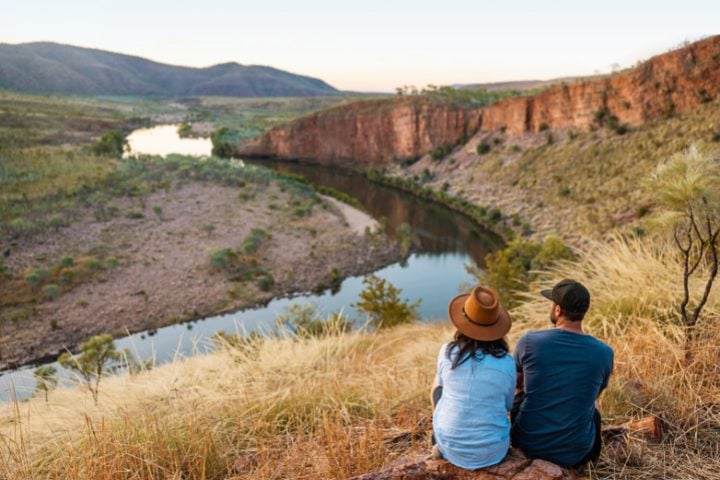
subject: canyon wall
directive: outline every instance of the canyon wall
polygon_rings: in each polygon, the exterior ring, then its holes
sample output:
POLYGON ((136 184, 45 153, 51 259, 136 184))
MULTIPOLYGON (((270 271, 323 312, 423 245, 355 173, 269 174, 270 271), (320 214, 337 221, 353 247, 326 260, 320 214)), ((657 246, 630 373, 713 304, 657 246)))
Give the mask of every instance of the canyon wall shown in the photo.
POLYGON ((419 156, 440 145, 457 143, 460 139, 475 132, 479 126, 479 111, 430 101, 422 96, 362 101, 324 110, 271 129, 255 143, 242 146, 239 150, 240 155, 270 156, 287 159, 310 159, 319 163, 354 163, 358 161, 369 163, 382 163, 419 156))
POLYGON ((614 124, 638 125, 653 119, 687 112, 702 103, 714 100, 720 93, 720 36, 716 36, 652 58, 633 68, 610 76, 555 85, 533 96, 514 97, 483 108, 465 108, 420 97, 410 97, 357 102, 323 111, 271 129, 260 139, 239 149, 241 155, 270 156, 287 159, 308 159, 321 163, 345 163, 378 164, 422 155, 439 146, 454 143, 478 130, 490 132, 500 130, 511 136, 538 132, 546 129, 591 129, 612 118, 614 124))

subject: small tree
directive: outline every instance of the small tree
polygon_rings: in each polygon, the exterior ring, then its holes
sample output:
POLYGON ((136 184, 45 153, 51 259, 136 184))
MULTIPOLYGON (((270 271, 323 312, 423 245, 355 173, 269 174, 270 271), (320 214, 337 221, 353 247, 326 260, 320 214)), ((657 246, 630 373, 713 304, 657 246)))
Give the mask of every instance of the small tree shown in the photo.
POLYGON ((94 154, 102 156, 121 157, 125 151, 129 149, 128 143, 125 136, 121 130, 111 130, 103 135, 99 141, 92 145, 91 149, 94 154))
POLYGON ((651 179, 649 186, 656 198, 661 209, 655 217, 656 223, 671 231, 675 245, 679 253, 683 270, 683 295, 679 307, 681 319, 688 332, 686 347, 689 351, 695 327, 707 302, 719 270, 720 226, 720 156, 700 153, 694 146, 658 166, 651 179), (704 278, 704 284, 698 300, 691 305, 694 296, 690 284, 692 278, 704 278))
POLYGON ((66 352, 59 357, 58 361, 61 366, 76 373, 91 393, 96 405, 98 401, 99 385, 102 377, 116 370, 122 358, 122 353, 116 350, 115 344, 111 335, 106 334, 93 337, 89 340, 83 343, 80 348, 81 353, 74 357, 70 352, 66 352))
POLYGON ((48 393, 57 386, 58 382, 57 373, 57 369, 52 366, 40 366, 32 373, 36 381, 35 392, 37 394, 44 391, 45 400, 47 404, 48 401, 48 393))
POLYGON ((367 314, 372 325, 378 328, 386 328, 405 323, 410 323, 418 317, 419 300, 411 304, 406 300, 400 300, 401 290, 388 281, 375 275, 369 275, 363 280, 364 290, 359 294, 360 300, 353 307, 367 314))

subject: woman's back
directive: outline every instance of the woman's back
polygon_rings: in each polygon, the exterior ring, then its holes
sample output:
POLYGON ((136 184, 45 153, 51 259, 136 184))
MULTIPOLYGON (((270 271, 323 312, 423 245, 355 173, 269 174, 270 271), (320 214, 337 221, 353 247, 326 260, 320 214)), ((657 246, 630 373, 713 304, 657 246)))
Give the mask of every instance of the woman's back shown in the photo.
POLYGON ((458 348, 453 348, 449 359, 447 353, 447 343, 441 347, 438 358, 438 385, 442 386, 442 395, 436 406, 433 417, 433 428, 438 447, 446 459, 457 466, 468 469, 476 469, 499 463, 505 456, 509 447, 510 437, 510 424, 507 412, 512 408, 516 378, 515 362, 508 353, 500 358, 480 352, 464 361, 453 370, 452 365, 458 353, 458 348))

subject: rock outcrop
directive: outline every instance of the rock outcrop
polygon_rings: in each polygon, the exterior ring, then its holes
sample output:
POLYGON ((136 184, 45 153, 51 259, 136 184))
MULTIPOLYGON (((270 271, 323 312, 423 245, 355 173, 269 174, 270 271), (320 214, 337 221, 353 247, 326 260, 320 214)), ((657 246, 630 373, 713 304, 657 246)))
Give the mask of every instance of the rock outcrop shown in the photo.
POLYGON ((312 160, 319 163, 365 165, 380 164, 424 155, 434 148, 454 144, 478 130, 491 132, 500 130, 511 136, 538 132, 548 129, 572 129, 585 130, 598 126, 638 125, 653 119, 685 112, 714 99, 720 94, 720 36, 715 36, 650 59, 636 67, 607 77, 558 84, 532 96, 514 97, 483 108, 469 109, 420 97, 411 97, 357 102, 323 111, 274 128, 253 144, 244 145, 239 150, 240 155, 312 160))
POLYGON ((519 450, 511 449, 510 453, 500 464, 486 468, 472 471, 459 468, 444 460, 427 460, 399 465, 380 472, 371 473, 355 477, 350 480, 430 480, 434 479, 453 480, 567 480, 578 478, 574 472, 563 469, 552 463, 541 460, 529 460, 519 450))

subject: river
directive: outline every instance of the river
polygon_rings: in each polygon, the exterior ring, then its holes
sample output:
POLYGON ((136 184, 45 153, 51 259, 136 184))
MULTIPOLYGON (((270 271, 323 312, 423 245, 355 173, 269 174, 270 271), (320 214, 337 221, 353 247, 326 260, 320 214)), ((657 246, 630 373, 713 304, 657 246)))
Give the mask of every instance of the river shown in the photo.
MULTIPOLYGON (((481 265, 485 254, 500 246, 501 240, 491 233, 477 226, 465 216, 436 203, 370 181, 363 175, 356 172, 294 162, 264 161, 251 161, 278 170, 301 174, 316 185, 328 186, 357 198, 372 217, 386 220, 388 232, 392 235, 401 223, 409 224, 418 243, 418 250, 405 261, 379 269, 375 274, 386 279, 402 290, 402 297, 412 301, 420 300, 419 311, 423 321, 446 321, 448 300, 459 292, 461 286, 470 284, 474 278, 466 272, 466 264, 481 265)), ((362 323, 352 306, 362 289, 363 276, 347 277, 337 288, 319 293, 307 293, 273 299, 267 305, 130 335, 116 340, 117 349, 127 348, 141 359, 154 359, 157 364, 212 350, 210 339, 215 332, 222 330, 227 332, 268 331, 274 326, 276 315, 289 305, 310 303, 326 314, 340 310, 362 323)), ((182 139, 177 136, 177 125, 165 125, 136 131, 128 136, 131 153, 209 155, 211 147, 209 139, 182 139)), ((32 374, 34 366, 3 373, 0 377, 0 401, 31 397, 35 384, 32 374)), ((67 374, 55 363, 61 375, 67 378, 67 374)))

